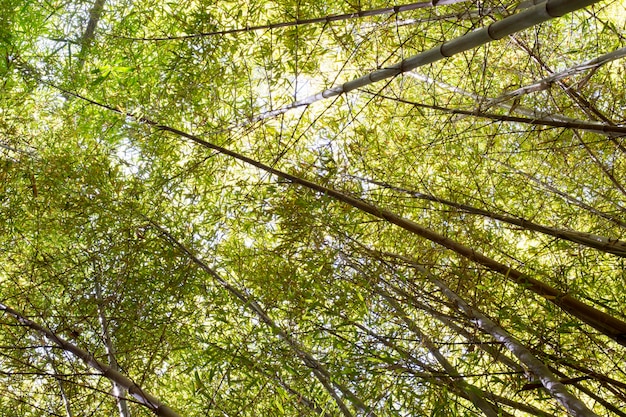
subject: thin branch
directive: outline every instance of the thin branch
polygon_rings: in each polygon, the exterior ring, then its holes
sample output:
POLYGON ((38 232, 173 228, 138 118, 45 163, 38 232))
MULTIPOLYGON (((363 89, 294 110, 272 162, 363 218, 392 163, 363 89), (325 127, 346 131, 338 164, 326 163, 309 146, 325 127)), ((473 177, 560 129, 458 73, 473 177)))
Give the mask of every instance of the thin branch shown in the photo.
POLYGON ((438 6, 461 3, 469 0, 434 0, 432 1, 411 3, 376 9, 364 10, 354 11, 356 12, 306 19, 297 19, 292 21, 253 26, 248 26, 241 28, 237 28, 220 30, 183 35, 176 35, 157 37, 129 37, 117 35, 111 35, 115 38, 133 41, 163 41, 182 40, 241 33, 262 30, 267 30, 316 24, 325 24, 340 21, 386 14, 391 15, 413 10, 438 6))

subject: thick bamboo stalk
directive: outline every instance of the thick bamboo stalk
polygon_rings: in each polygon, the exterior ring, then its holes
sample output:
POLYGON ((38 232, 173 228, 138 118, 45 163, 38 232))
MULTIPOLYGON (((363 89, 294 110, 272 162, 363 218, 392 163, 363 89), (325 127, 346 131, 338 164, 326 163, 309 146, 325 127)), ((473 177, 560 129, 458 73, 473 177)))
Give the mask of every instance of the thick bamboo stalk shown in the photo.
POLYGON ((163 417, 182 417, 170 408, 162 403, 155 397, 148 393, 138 386, 130 379, 118 371, 99 361, 92 355, 86 351, 71 343, 62 338, 50 330, 27 318, 17 311, 5 305, 0 303, 0 311, 3 311, 15 319, 22 325, 30 328, 48 339, 57 345, 62 349, 73 354, 82 360, 85 364, 101 373, 101 375, 128 391, 131 396, 140 404, 145 406, 158 416, 163 417))
POLYGON ((334 87, 325 90, 295 102, 282 108, 267 112, 251 119, 251 123, 278 116, 296 108, 308 106, 318 101, 344 94, 382 80, 394 77, 403 73, 453 56, 459 53, 470 50, 549 20, 588 6, 598 2, 600 0, 547 0, 516 14, 495 22, 490 25, 449 41, 441 44, 431 49, 403 60, 393 65, 373 71, 363 76, 334 87))

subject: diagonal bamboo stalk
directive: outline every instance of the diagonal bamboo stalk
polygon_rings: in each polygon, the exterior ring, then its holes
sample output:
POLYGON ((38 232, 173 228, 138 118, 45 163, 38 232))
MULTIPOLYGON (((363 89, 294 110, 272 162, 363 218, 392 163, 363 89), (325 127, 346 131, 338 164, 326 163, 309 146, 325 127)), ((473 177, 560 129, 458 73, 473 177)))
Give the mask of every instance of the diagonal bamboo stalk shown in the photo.
POLYGON ((245 292, 236 288, 227 281, 212 268, 198 257, 186 246, 179 241, 168 231, 151 219, 145 219, 168 241, 211 277, 232 295, 238 299, 247 307, 266 325, 285 342, 312 372, 330 395, 331 395, 342 412, 347 417, 353 417, 353 413, 348 408, 341 397, 334 388, 336 388, 360 410, 370 416, 376 417, 374 411, 369 407, 348 388, 334 380, 324 365, 316 359, 292 337, 287 333, 274 321, 260 304, 245 292))
POLYGON ((470 0, 431 0, 433 1, 418 2, 376 9, 365 10, 361 10, 350 13, 340 14, 314 18, 304 19, 297 19, 292 21, 253 26, 248 26, 241 28, 228 29, 184 35, 156 37, 130 37, 115 35, 111 37, 133 41, 162 41, 181 40, 241 33, 262 30, 270 30, 282 28, 324 23, 325 24, 333 22, 387 14, 392 15, 413 10, 466 2, 470 0))
POLYGON ((51 341, 64 350, 71 353, 82 360, 88 366, 94 369, 106 378, 122 387, 140 404, 145 406, 156 415, 162 417, 181 417, 180 415, 138 386, 130 379, 118 371, 99 361, 91 354, 75 345, 67 341, 48 329, 29 319, 22 314, 4 304, 0 303, 0 311, 3 311, 15 319, 22 325, 30 328, 51 341))
MULTIPOLYGON (((569 85, 561 78, 554 82, 570 97, 587 116, 594 120, 599 120, 610 126, 615 126, 615 124, 598 109, 587 99, 581 94, 569 85)), ((529 47, 523 42, 513 36, 512 39, 518 45, 537 63, 546 71, 550 74, 554 74, 549 66, 529 47)), ((616 139, 615 135, 608 135, 609 138, 622 152, 626 152, 626 147, 616 139)))
POLYGON ((419 224, 373 204, 349 195, 277 169, 231 150, 214 144, 197 136, 166 125, 160 124, 145 117, 137 117, 132 114, 99 102, 49 83, 45 83, 64 93, 115 113, 134 119, 143 124, 164 131, 245 163, 294 184, 325 195, 370 215, 398 226, 409 232, 442 246, 466 258, 502 275, 507 279, 538 295, 561 308, 620 344, 626 347, 626 322, 610 315, 582 302, 570 295, 525 274, 518 270, 486 256, 472 248, 464 245, 419 224))
POLYGON ((492 335, 494 339, 500 342, 528 368, 541 382, 548 391, 572 416, 581 417, 598 417, 584 403, 567 391, 565 387, 548 368, 545 364, 535 357, 530 350, 505 330, 477 309, 471 306, 461 297, 453 291, 442 281, 433 275, 425 268, 408 258, 396 255, 392 255, 403 260, 416 269, 418 273, 424 276, 442 291, 445 296, 452 302, 455 307, 470 319, 482 330, 492 335))
MULTIPOLYGON (((510 114, 514 112, 536 121, 556 121, 575 124, 590 123, 582 120, 557 114, 546 113, 514 104, 507 104, 509 100, 523 94, 523 92, 509 97, 507 93, 496 98, 485 97, 477 94, 432 78, 416 72, 411 71, 406 73, 406 76, 417 79, 430 84, 433 84, 441 88, 473 99, 477 102, 478 106, 477 114, 489 114, 485 112, 491 107, 496 106, 507 110, 510 114)), ((470 116, 468 115, 460 115, 455 121, 470 116)), ((598 133, 604 133, 591 129, 588 129, 598 133)), ((527 92, 529 93, 538 90, 532 90, 527 92)), ((597 123, 599 127, 602 124, 597 123)), ((596 122, 591 123, 596 124, 596 122)))
POLYGON ((361 77, 330 88, 295 102, 282 108, 267 112, 250 119, 252 123, 279 116, 293 109, 307 106, 330 97, 335 97, 366 86, 385 79, 391 78, 412 70, 478 47, 485 44, 534 26, 549 20, 588 6, 598 2, 600 0, 547 0, 516 14, 495 22, 485 27, 441 44, 431 49, 410 57, 390 66, 373 71, 361 77))
POLYGON ((598 393, 586 387, 578 382, 584 379, 594 379, 593 375, 587 375, 583 377, 573 378, 568 378, 566 374, 560 371, 553 366, 549 366, 550 370, 556 375, 560 378, 572 381, 571 384, 577 389, 596 401, 608 410, 620 417, 626 417, 626 413, 615 406, 608 401, 598 393), (577 379, 577 381, 573 381, 577 379))
POLYGON ((626 221, 623 220, 607 212, 601 211, 587 204, 583 201, 562 191, 545 181, 539 179, 528 173, 516 168, 509 164, 510 163, 490 159, 490 160, 503 166, 511 172, 521 176, 560 197, 564 200, 585 210, 599 217, 603 218, 620 227, 626 228, 626 221))
POLYGON ((445 356, 441 352, 429 338, 410 317, 402 305, 398 302, 386 291, 382 288, 374 285, 372 290, 385 299, 398 314, 400 318, 411 332, 415 334, 420 341, 420 343, 426 347, 430 353, 443 368, 447 374, 452 380, 454 386, 461 391, 467 394, 471 402, 483 412, 487 417, 497 417, 502 415, 502 410, 496 405, 490 403, 476 393, 476 388, 461 378, 459 372, 445 356))
POLYGON ((541 91, 549 88, 551 84, 582 72, 590 70, 594 70, 612 61, 626 57, 626 48, 621 48, 614 51, 554 73, 552 73, 548 76, 521 87, 517 89, 503 94, 497 97, 487 101, 481 106, 481 110, 485 111, 492 107, 500 104, 520 96, 534 92, 541 91))
MULTIPOLYGON (((119 366, 117 361, 116 352, 110 333, 109 324, 105 312, 101 284, 100 285, 101 272, 100 271, 94 281, 97 305, 97 313, 101 328, 103 342, 109 365, 114 371, 119 371, 119 366)), ((112 385, 112 389, 117 405, 120 417, 130 417, 130 411, 128 406, 124 389, 117 383, 113 380, 112 385)))

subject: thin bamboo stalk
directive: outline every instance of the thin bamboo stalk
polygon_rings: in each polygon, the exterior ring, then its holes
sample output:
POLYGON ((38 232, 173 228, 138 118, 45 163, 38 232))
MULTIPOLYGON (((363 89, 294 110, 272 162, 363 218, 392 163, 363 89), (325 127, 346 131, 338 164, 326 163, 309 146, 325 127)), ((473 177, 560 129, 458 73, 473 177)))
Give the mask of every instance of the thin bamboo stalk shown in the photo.
POLYGON ((236 288, 227 281, 212 268, 198 257, 187 247, 180 242, 168 231, 152 220, 145 218, 148 222, 166 238, 171 244, 183 253, 194 263, 209 275, 232 295, 238 299, 248 308, 266 325, 285 342, 312 372, 327 391, 334 399, 339 408, 346 417, 354 417, 352 413, 345 404, 341 396, 336 392, 335 387, 358 408, 372 417, 376 417, 374 411, 369 407, 348 388, 337 382, 323 364, 313 357, 309 352, 287 333, 274 321, 260 304, 245 292, 236 288))
POLYGON ((525 124, 536 126, 558 127, 572 129, 578 129, 598 133, 614 135, 612 134, 626 135, 626 126, 620 126, 600 123, 598 122, 578 121, 574 119, 573 121, 563 121, 562 119, 550 118, 530 118, 490 113, 487 113, 480 110, 465 110, 452 108, 431 104, 418 103, 413 101, 369 91, 365 90, 360 90, 373 96, 413 106, 412 107, 429 109, 455 115, 459 115, 472 116, 497 121, 509 122, 525 124))
POLYGON ((483 412, 487 417, 497 417, 501 415, 503 411, 496 405, 490 403, 483 397, 477 394, 476 387, 470 384, 460 377, 459 372, 441 352, 430 339, 409 316, 406 311, 389 293, 379 286, 374 286, 373 291, 385 299, 393 309, 397 312, 399 317, 405 324, 418 338, 421 344, 425 346, 433 357, 437 360, 451 379, 454 386, 468 396, 471 402, 483 412))
POLYGON ((384 182, 358 177, 350 176, 356 179, 378 185, 384 188, 405 193, 415 198, 442 204, 446 206, 455 208, 466 213, 478 215, 520 227, 524 229, 541 233, 547 235, 565 240, 622 257, 626 257, 626 242, 620 240, 578 231, 562 229, 541 225, 522 218, 514 217, 500 214, 468 205, 458 203, 431 195, 417 192, 388 184, 384 182))
MULTIPOLYGON (((104 306, 103 296, 98 274, 94 282, 97 305, 97 314, 101 326, 102 338, 110 367, 115 371, 119 371, 119 368, 116 356, 116 352, 111 337, 109 329, 109 323, 106 317, 104 306)), ((117 383, 114 381, 112 382, 113 394, 115 397, 120 417, 130 417, 130 412, 128 406, 124 389, 117 383)))
POLYGON ((271 30, 275 29, 323 23, 324 24, 340 21, 388 14, 391 15, 418 9, 466 2, 469 0, 432 0, 434 1, 418 2, 376 9, 365 10, 361 10, 350 13, 340 14, 314 18, 304 19, 297 19, 292 21, 275 23, 269 23, 264 25, 250 26, 239 28, 228 29, 184 35, 178 35, 158 37, 129 37, 114 35, 111 37, 133 41, 162 41, 181 40, 241 33, 262 30, 271 30))
POLYGON ((509 92, 503 94, 487 101, 480 107, 483 111, 517 97, 534 92, 544 90, 549 88, 551 84, 582 72, 596 69, 612 61, 626 57, 626 48, 621 48, 614 51, 554 73, 552 73, 548 76, 509 92))

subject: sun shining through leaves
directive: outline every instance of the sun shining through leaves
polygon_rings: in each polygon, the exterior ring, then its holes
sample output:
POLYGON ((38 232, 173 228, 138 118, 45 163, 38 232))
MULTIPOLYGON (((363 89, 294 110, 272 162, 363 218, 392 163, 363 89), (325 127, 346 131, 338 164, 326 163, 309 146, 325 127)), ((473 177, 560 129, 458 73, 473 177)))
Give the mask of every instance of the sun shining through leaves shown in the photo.
POLYGON ((626 416, 625 345, 626 153, 626 3, 621 0, 482 1, 444 0, 430 2, 261 0, 176 2, 109 0, 27 2, 7 0, 0 4, 0 261, 0 379, 0 415, 233 416, 626 416))

